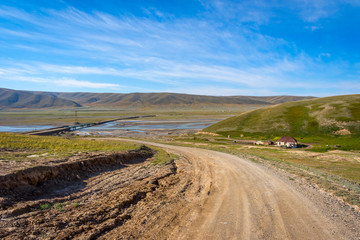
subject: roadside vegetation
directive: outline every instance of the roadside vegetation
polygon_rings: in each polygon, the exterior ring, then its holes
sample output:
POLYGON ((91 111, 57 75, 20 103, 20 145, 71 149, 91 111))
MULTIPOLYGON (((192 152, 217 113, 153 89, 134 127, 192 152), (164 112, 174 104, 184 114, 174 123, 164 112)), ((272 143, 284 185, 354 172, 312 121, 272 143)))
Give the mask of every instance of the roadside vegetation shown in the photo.
MULTIPOLYGON (((0 174, 4 174, 26 168, 38 166, 45 164, 48 162, 58 162, 65 161, 70 157, 87 153, 123 151, 134 150, 140 149, 142 145, 123 141, 106 140, 82 139, 78 137, 69 135, 60 136, 32 136, 20 134, 4 133, 0 133, 0 174)), ((164 164, 175 158, 176 156, 169 154, 161 148, 152 148, 155 152, 153 162, 154 165, 164 164)))
POLYGON ((123 142, 113 141, 93 141, 89 140, 81 139, 77 137, 69 136, 65 135, 64 137, 48 136, 32 136, 20 134, 4 133, 0 133, 0 144, 2 152, 6 151, 10 153, 17 151, 24 151, 29 154, 40 154, 47 153, 52 155, 61 156, 69 156, 75 153, 83 152, 112 151, 118 151, 129 150, 137 148, 139 146, 136 144, 123 142))
POLYGON ((152 147, 154 146, 150 147, 154 150, 155 150, 155 154, 154 159, 152 162, 153 165, 158 165, 165 164, 177 158, 178 158, 178 156, 174 154, 166 152, 166 151, 158 147, 152 147))

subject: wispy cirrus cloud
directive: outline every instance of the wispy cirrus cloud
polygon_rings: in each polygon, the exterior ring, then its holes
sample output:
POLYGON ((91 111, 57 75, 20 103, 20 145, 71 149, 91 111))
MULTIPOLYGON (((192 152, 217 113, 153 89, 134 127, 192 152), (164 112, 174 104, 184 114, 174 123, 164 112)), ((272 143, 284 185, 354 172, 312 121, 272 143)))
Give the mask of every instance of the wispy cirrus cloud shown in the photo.
POLYGON ((115 90, 119 90, 121 86, 118 84, 102 83, 86 81, 81 81, 73 79, 68 79, 64 78, 66 79, 60 79, 52 81, 54 83, 60 86, 67 86, 83 88, 103 89, 108 89, 110 88, 115 90))
POLYGON ((266 86, 276 85, 284 78, 283 73, 290 72, 298 69, 301 67, 298 63, 286 61, 278 62, 270 66, 262 67, 255 67, 242 69, 231 67, 227 67, 219 65, 211 65, 193 64, 187 65, 173 61, 155 58, 145 60, 147 64, 141 68, 134 69, 132 68, 120 68, 77 66, 61 65, 47 64, 39 62, 34 62, 30 64, 16 64, 16 67, 2 68, 0 70, 8 75, 22 76, 26 74, 34 76, 40 76, 45 73, 49 75, 63 74, 71 76, 88 75, 114 76, 129 79, 139 79, 154 82, 164 83, 174 85, 179 85, 196 81, 202 83, 207 83, 240 84, 247 87, 252 87, 261 85, 266 86))
POLYGON ((343 69, 351 69, 351 63, 344 68, 340 61, 329 64, 335 54, 325 49, 311 55, 306 50, 299 48, 299 43, 275 31, 261 31, 275 24, 282 24, 290 19, 291 23, 306 22, 299 27, 305 32, 295 32, 294 35, 311 34, 325 30, 327 26, 321 26, 316 22, 335 13, 340 5, 334 0, 329 2, 301 0, 285 1, 252 1, 210 0, 201 2, 203 9, 195 16, 177 18, 170 13, 154 7, 140 8, 145 15, 109 13, 101 10, 85 11, 69 5, 56 9, 40 9, 36 11, 28 11, 13 7, 0 6, 0 19, 6 23, 1 25, 0 48, 7 53, 0 58, 0 79, 13 79, 17 78, 21 81, 39 80, 38 83, 53 83, 59 86, 86 87, 96 89, 142 89, 176 91, 180 89, 202 89, 201 93, 210 92, 219 89, 225 94, 254 91, 271 94, 282 93, 284 88, 306 91, 317 81, 321 87, 327 78, 342 80, 354 81, 352 78, 342 79, 343 69), (291 12, 286 15, 280 15, 287 11, 291 12), (198 88, 191 87, 198 84, 198 88))
POLYGON ((83 88, 102 89, 106 89, 110 88, 114 90, 118 90, 122 87, 118 84, 103 83, 86 81, 82 81, 74 79, 63 78, 59 79, 47 78, 36 77, 18 76, 19 77, 14 77, 11 79, 22 81, 36 83, 40 83, 53 84, 57 86, 83 88))
MULTIPOLYGON (((64 45, 64 52, 68 48, 83 49, 89 54, 101 53, 104 58, 119 55, 140 55, 146 57, 152 56, 175 59, 180 58, 183 60, 187 57, 193 60, 196 53, 196 58, 204 59, 211 58, 216 59, 219 54, 213 51, 214 46, 219 46, 219 51, 231 45, 233 49, 232 56, 254 56, 263 54, 258 48, 264 49, 279 45, 279 41, 274 39, 244 30, 235 34, 230 32, 224 35, 224 31, 209 23, 198 19, 183 19, 176 21, 164 23, 148 19, 141 19, 134 17, 115 17, 108 14, 96 12, 93 14, 89 14, 70 7, 64 11, 58 11, 52 10, 47 12, 46 16, 35 16, 30 20, 34 27, 24 31, 19 31, 13 30, 7 33, 14 35, 18 34, 19 37, 36 39, 53 43, 60 43, 64 45), (43 33, 47 33, 45 38, 43 33)), ((16 10, 11 16, 16 19, 16 10)), ((25 20, 20 14, 18 20, 25 20)))
POLYGON ((25 11, 22 10, 17 8, 5 6, 0 6, 0 15, 2 18, 15 19, 16 19, 28 22, 34 22, 34 17, 30 14, 25 11))
POLYGON ((23 69, 17 68, 0 68, 0 78, 3 81, 18 81, 34 83, 38 84, 42 84, 53 85, 62 87, 66 86, 67 87, 83 88, 98 89, 109 89, 117 90, 121 89, 121 85, 117 84, 100 82, 85 81, 81 80, 77 80, 73 78, 63 77, 60 78, 56 77, 44 77, 40 74, 38 75, 34 73, 37 72, 33 70, 29 70, 22 68, 23 69))

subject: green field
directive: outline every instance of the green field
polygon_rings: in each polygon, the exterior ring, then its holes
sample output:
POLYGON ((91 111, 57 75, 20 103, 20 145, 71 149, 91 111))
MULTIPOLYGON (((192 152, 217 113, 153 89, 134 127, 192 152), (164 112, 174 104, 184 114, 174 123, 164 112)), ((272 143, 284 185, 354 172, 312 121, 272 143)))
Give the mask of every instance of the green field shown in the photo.
MULTIPOLYGON (((19 134, 5 133, 0 133, 0 167, 4 168, 4 169, 9 167, 13 170, 47 164, 47 162, 57 162, 66 161, 69 157, 86 153, 103 152, 110 152, 134 150, 139 149, 142 145, 122 141, 108 140, 82 139, 77 137, 65 135, 61 137, 51 136, 32 136, 19 134)), ((160 148, 154 148, 155 154, 153 161, 153 164, 163 164, 174 158, 174 156, 169 154, 160 148)))
POLYGON ((2 152, 6 151, 10 156, 14 152, 23 152, 26 154, 24 156, 28 155, 39 154, 47 153, 53 156, 69 156, 81 152, 93 152, 100 151, 104 152, 111 151, 119 151, 135 149, 140 146, 137 144, 114 141, 94 141, 86 139, 82 139, 75 137, 71 137, 65 136, 61 137, 51 136, 34 136, 18 134, 6 133, 0 133, 0 144, 2 152))
POLYGON ((76 110, 76 114, 74 109, 70 110, 51 110, 31 111, 27 110, 9 111, 0 111, 0 125, 55 125, 59 126, 64 125, 71 125, 75 122, 86 123, 94 122, 131 116, 144 115, 156 115, 156 117, 146 118, 148 120, 176 120, 199 119, 224 119, 241 113, 242 111, 249 110, 249 108, 245 108, 242 110, 220 110, 214 111, 204 110, 188 111, 184 110, 178 111, 171 111, 167 110, 161 111, 160 110, 154 111, 124 111, 116 109, 88 109, 76 110))

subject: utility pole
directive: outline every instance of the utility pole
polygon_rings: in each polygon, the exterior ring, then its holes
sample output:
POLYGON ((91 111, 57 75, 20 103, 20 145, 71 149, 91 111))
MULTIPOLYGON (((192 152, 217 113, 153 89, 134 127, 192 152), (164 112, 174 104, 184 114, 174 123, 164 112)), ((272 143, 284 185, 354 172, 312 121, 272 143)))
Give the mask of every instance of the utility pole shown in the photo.
POLYGON ((75 110, 75 125, 79 123, 78 121, 77 114, 77 110, 75 110))

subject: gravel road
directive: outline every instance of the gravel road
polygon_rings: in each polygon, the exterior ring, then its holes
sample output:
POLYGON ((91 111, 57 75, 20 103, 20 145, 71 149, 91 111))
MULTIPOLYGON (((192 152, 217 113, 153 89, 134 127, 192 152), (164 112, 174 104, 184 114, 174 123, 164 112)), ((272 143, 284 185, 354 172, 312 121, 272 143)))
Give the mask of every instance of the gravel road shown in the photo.
POLYGON ((179 226, 172 232, 172 238, 177 239, 312 239, 359 239, 360 222, 358 217, 346 212, 334 203, 333 206, 313 201, 323 201, 323 196, 316 197, 311 199, 307 197, 308 193, 302 192, 297 188, 285 181, 272 171, 250 161, 228 154, 195 148, 173 146, 158 144, 146 143, 162 147, 187 159, 192 163, 196 176, 194 180, 200 188, 198 192, 203 192, 201 198, 203 198, 202 204, 193 207, 192 211, 180 221, 179 226), (346 214, 346 218, 334 218, 330 217, 339 214, 346 214))

